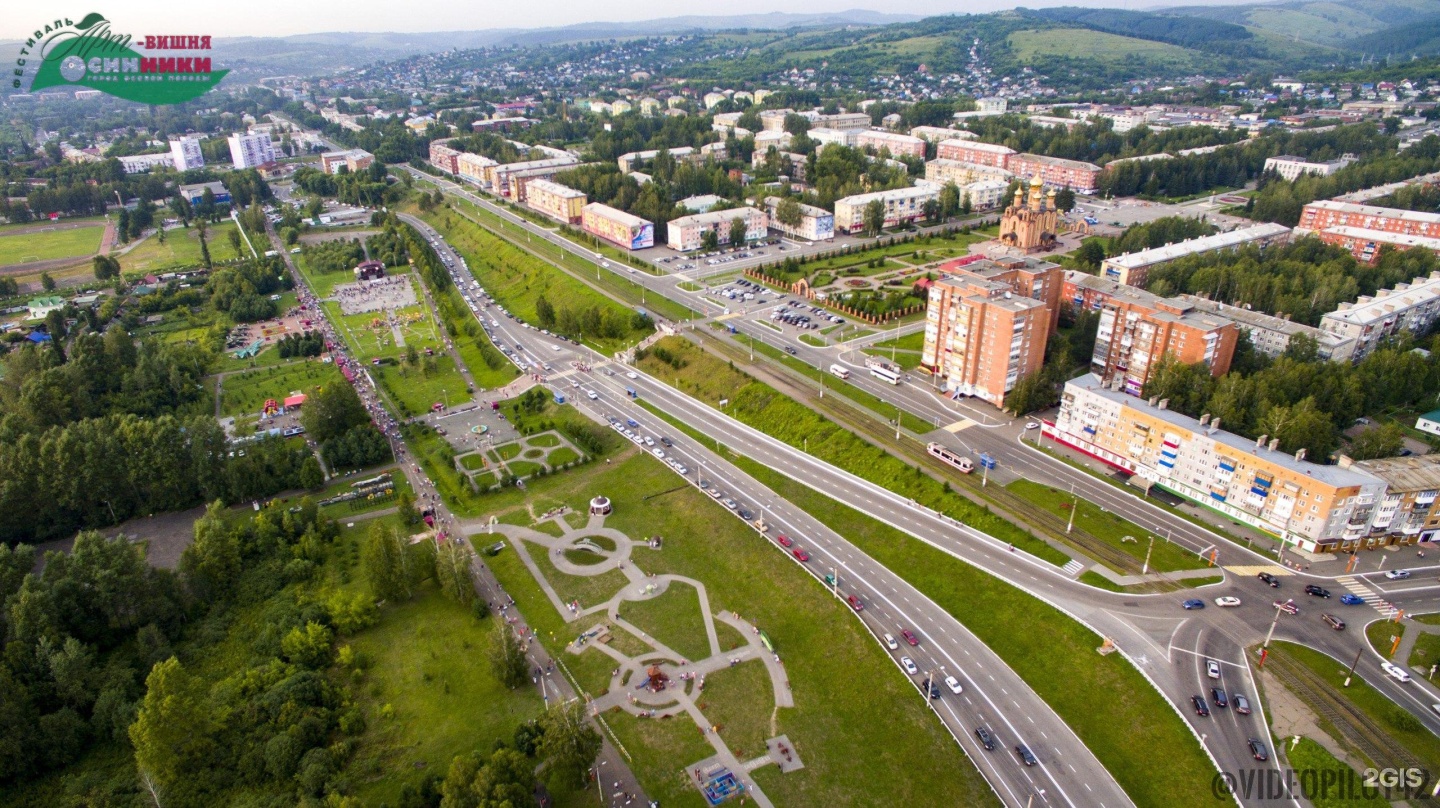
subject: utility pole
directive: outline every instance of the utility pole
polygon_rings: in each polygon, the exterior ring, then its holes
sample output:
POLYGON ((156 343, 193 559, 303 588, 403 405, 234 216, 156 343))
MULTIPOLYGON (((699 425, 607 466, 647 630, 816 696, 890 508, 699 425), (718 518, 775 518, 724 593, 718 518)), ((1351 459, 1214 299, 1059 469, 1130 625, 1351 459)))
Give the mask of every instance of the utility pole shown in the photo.
POLYGON ((1154 537, 1152 534, 1149 538, 1149 544, 1142 569, 1142 576, 1148 574, 1148 562, 1149 562, 1154 543, 1154 537))
POLYGON ((1343 686, 1349 688, 1354 671, 1357 666, 1364 649, 1363 648, 1358 651, 1354 660, 1347 673, 1343 686))
POLYGON ((1268 651, 1268 646, 1272 638, 1282 610, 1285 605, 1293 603, 1293 599, 1281 602, 1276 605, 1275 612, 1271 625, 1267 633, 1262 649, 1268 651))
POLYGON ((1072 499, 1072 508, 1069 515, 1069 519, 1066 530, 1067 535, 1072 532, 1076 512, 1078 509, 1078 497, 1075 492, 1073 483, 1071 487, 1072 499))

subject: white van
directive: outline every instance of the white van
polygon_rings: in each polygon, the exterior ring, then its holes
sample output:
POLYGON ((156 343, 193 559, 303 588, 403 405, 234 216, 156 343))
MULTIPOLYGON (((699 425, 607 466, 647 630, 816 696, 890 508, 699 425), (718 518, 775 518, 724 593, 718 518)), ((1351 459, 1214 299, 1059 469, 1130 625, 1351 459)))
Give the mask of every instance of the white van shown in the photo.
POLYGON ((899 646, 893 635, 887 633, 882 636, 887 647, 891 650, 897 650, 899 646))

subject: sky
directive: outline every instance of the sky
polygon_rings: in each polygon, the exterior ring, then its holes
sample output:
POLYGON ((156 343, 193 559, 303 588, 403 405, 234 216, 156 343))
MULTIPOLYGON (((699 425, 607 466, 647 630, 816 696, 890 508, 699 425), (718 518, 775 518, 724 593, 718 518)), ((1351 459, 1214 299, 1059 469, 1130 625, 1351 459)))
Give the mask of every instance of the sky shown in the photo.
MULTIPOLYGON (((961 12, 983 12, 1024 5, 1031 7, 1051 5, 1084 5, 1139 9, 1161 5, 1182 5, 1151 0, 909 0, 789 0, 779 4, 771 0, 673 0, 659 5, 652 0, 609 0, 605 3, 558 0, 535 4, 464 0, 424 0, 418 4, 388 0, 349 0, 343 3, 322 2, 296 3, 289 0, 248 0, 226 3, 199 3, 170 0, 113 0, 81 6, 68 2, 33 4, 22 12, 13 6, 0 16, 0 39, 24 39, 39 25, 66 13, 75 22, 97 9, 110 20, 115 31, 140 36, 159 33, 229 36, 271 36, 340 31, 387 32, 424 32, 505 28, 542 28, 597 21, 627 21, 689 15, 718 15, 727 13, 826 12, 847 8, 862 8, 900 14, 932 15, 961 12)), ((1213 4, 1218 0, 1182 0, 1185 5, 1213 4)))

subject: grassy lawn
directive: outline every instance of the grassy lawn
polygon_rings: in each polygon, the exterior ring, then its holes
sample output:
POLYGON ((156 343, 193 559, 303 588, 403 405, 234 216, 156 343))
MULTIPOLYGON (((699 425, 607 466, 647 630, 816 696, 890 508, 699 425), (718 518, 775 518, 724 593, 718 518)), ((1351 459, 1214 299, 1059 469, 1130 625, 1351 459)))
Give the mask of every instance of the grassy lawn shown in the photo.
POLYGON ((279 402, 296 390, 310 395, 316 388, 326 384, 343 382, 343 377, 335 365, 314 360, 274 366, 225 377, 221 385, 221 416, 226 417, 243 414, 258 415, 267 399, 275 399, 279 402))
POLYGON ((1311 786, 1304 794, 1315 808, 1386 808, 1391 804, 1377 793, 1370 793, 1359 787, 1365 782, 1360 774, 1345 763, 1336 758, 1322 746, 1309 738, 1301 737, 1298 744, 1292 745, 1287 741, 1285 745, 1285 754, 1291 768, 1308 774, 1301 782, 1311 786))
POLYGON ((1089 570, 1079 576, 1078 580, 1082 583, 1091 586, 1113 592, 1120 592, 1127 591, 1125 587, 1115 583, 1099 573, 1089 570))
POLYGON ((807 333, 800 335, 799 340, 810 345, 818 347, 825 347, 828 343, 823 339, 807 333))
POLYGON ((519 460, 517 461, 510 461, 506 464, 512 475, 523 478, 534 474, 543 468, 541 464, 529 461, 519 460))
POLYGON ((467 454, 459 458, 462 467, 468 470, 479 470, 486 467, 486 462, 482 454, 476 453, 467 454))
MULTIPOLYGON (((599 575, 585 576, 572 575, 559 571, 542 546, 532 544, 526 546, 563 603, 579 599, 583 609, 609 600, 626 585, 627 580, 624 574, 618 570, 610 570, 599 575)), ((565 554, 576 553, 577 559, 571 559, 573 563, 593 564, 603 560, 600 556, 585 550, 570 550, 565 554)))
MULTIPOLYGON (((635 565, 646 572, 681 574, 705 582, 715 611, 734 610, 763 627, 775 641, 789 674, 797 706, 774 715, 774 732, 789 734, 806 761, 807 768, 764 785, 776 805, 995 805, 995 799, 974 768, 914 694, 912 688, 849 612, 793 564, 777 563, 773 546, 692 487, 645 500, 644 496, 676 487, 674 474, 660 462, 632 450, 609 465, 603 463, 548 477, 531 487, 546 490, 532 505, 541 511, 557 500, 581 506, 597 491, 604 491, 616 508, 605 524, 635 537, 659 534, 665 538, 664 549, 636 556, 635 565)), ((632 765, 651 796, 665 806, 700 806, 702 798, 677 776, 683 767, 714 753, 691 722, 639 720, 619 712, 604 716, 634 758, 632 765)), ((565 625, 513 552, 504 552, 487 562, 542 637, 558 634, 562 642, 572 639, 577 631, 565 625)), ((767 696, 762 703, 767 714, 774 706, 767 696)), ((474 542, 489 543, 482 533, 474 542)), ((627 604, 624 615, 640 604, 627 604)))
POLYGON ((438 355, 442 353, 438 329, 423 306, 419 305, 398 309, 394 313, 405 342, 403 347, 395 341, 394 330, 382 311, 378 312, 343 315, 338 303, 327 302, 322 304, 327 314, 360 360, 365 361, 375 358, 400 358, 410 345, 422 353, 428 347, 438 355))
POLYGON ((62 258, 90 256, 98 252, 105 227, 97 226, 50 230, 33 230, 26 232, 8 232, 0 229, 0 266, 62 258))
POLYGON ((1336 660, 1318 651, 1286 642, 1273 642, 1271 646, 1271 653, 1278 651, 1288 654, 1333 685, 1336 691, 1355 705, 1388 732, 1391 738, 1420 759, 1434 761, 1440 760, 1440 738, 1430 732, 1411 715, 1367 683, 1367 678, 1386 676, 1377 663, 1364 661, 1356 669, 1349 688, 1342 687, 1350 663, 1336 660))
POLYGON ((1371 646, 1377 653, 1386 658, 1390 658, 1390 653, 1393 642, 1393 638, 1402 636, 1406 626, 1387 620, 1376 620, 1366 625, 1364 630, 1367 639, 1371 646))
POLYGON ((552 433, 542 433, 530 437, 526 439, 526 444, 530 446, 546 448, 558 446, 560 443, 560 438, 556 435, 552 433))
POLYGON ((1411 667, 1422 666, 1428 667, 1440 661, 1440 634, 1425 633, 1418 636, 1407 663, 1411 667))
POLYGON ((711 655, 697 590, 681 582, 671 582, 667 591, 657 597, 637 602, 627 601, 620 606, 619 615, 660 643, 674 650, 688 660, 700 660, 711 655))
POLYGON ((897 348, 901 350, 918 351, 923 351, 925 336, 923 330, 894 338, 874 343, 873 348, 897 348))
MULTIPOLYGON (((331 297, 336 286, 355 282, 355 276, 350 268, 331 272, 320 271, 313 267, 303 253, 292 256, 302 275, 316 296, 321 299, 331 297)), ((389 268, 387 274, 395 274, 406 271, 406 267, 389 268)))
POLYGON ((697 698, 697 704, 711 721, 720 728, 719 734, 742 761, 762 753, 765 748, 764 741, 771 736, 769 731, 770 709, 772 702, 772 684, 762 660, 752 659, 734 667, 719 670, 706 677, 704 693, 697 698))
POLYGON ((436 353, 435 357, 425 357, 422 363, 433 361, 433 369, 425 370, 418 366, 407 368, 401 365, 388 363, 372 369, 377 381, 403 410, 406 416, 415 416, 430 412, 433 403, 442 403, 452 407, 470 402, 466 383, 449 354, 436 353))
POLYGON ((574 450, 568 447, 562 447, 551 451, 545 460, 553 469, 579 459, 579 454, 574 450))
MULTIPOLYGON (((140 274, 155 273, 177 269, 202 266, 202 259, 197 228, 166 230, 166 244, 160 244, 156 235, 152 235, 118 258, 123 272, 140 274)), ((209 225, 206 237, 210 254, 214 261, 223 261, 235 258, 226 233, 236 227, 229 219, 216 224, 209 225)))
POLYGON ((1205 561, 1158 537, 1151 550, 1148 540, 1152 534, 1114 513, 1104 512, 1097 506, 1082 499, 1077 501, 1067 492, 1027 480, 1017 480, 1004 487, 1037 506, 1065 519, 1070 517, 1072 504, 1078 501, 1078 509, 1074 514, 1075 525, 1142 562, 1149 550, 1150 569, 1161 572, 1205 568, 1205 561), (1126 536, 1133 537, 1135 541, 1122 541, 1126 536))
POLYGON ((923 356, 920 352, 908 351, 897 351, 893 349, 872 348, 863 349, 864 354, 876 356, 892 361, 907 371, 912 371, 920 365, 923 356))
POLYGON ((1095 653, 1099 637, 1040 600, 905 534, 747 459, 738 465, 798 508, 814 515, 872 557, 903 576, 971 630, 1025 680, 1077 734, 1138 806, 1193 804, 1194 794, 1204 794, 1214 773, 1211 764, 1183 722, 1141 674, 1117 654, 1101 657, 1095 653), (1108 705, 1104 712, 1093 709, 1098 702, 1108 705))

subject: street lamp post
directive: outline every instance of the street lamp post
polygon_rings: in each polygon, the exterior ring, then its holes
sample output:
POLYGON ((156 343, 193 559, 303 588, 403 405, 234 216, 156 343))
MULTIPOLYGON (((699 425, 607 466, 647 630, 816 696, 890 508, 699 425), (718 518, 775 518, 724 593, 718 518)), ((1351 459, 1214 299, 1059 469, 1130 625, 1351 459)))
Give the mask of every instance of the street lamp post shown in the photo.
POLYGON ((1078 497, 1075 493, 1074 485, 1072 484, 1071 488, 1072 498, 1072 507, 1067 525, 1066 532, 1068 536, 1072 531, 1076 512, 1078 509, 1078 497))
POLYGON ((1293 599, 1277 603, 1275 613, 1265 639, 1262 650, 1268 650, 1268 646, 1272 638, 1282 610, 1287 605, 1293 603, 1293 599))
POLYGON ((1154 543, 1154 537, 1152 534, 1149 538, 1149 544, 1142 569, 1142 576, 1148 574, 1148 564, 1154 543))

